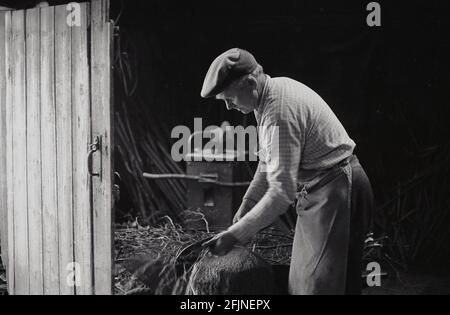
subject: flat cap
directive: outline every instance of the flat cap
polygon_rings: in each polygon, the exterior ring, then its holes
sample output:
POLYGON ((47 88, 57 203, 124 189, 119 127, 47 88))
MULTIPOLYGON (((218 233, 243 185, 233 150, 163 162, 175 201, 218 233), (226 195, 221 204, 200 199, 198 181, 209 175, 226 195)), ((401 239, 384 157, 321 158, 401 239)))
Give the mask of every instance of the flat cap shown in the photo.
POLYGON ((253 72, 257 68, 258 64, 253 55, 242 49, 234 48, 225 52, 215 59, 211 65, 204 81, 201 93, 201 97, 206 98, 214 97, 221 92, 233 81, 245 75, 253 72))

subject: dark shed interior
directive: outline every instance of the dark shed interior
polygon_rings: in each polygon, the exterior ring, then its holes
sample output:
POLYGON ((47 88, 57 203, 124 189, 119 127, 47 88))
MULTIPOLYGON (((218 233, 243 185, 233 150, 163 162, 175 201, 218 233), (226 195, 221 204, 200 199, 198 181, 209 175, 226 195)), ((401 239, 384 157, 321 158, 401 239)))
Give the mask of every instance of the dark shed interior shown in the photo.
POLYGON ((374 230, 391 235, 398 246, 406 248, 402 254, 429 267, 429 260, 447 265, 450 251, 444 249, 438 250, 435 245, 449 240, 447 228, 450 218, 447 180, 449 153, 446 92, 450 82, 448 56, 450 51, 449 22, 447 15, 449 4, 443 1, 415 1, 405 6, 382 1, 382 28, 369 28, 366 23, 366 4, 359 1, 287 1, 277 5, 252 1, 210 3, 206 1, 185 2, 173 1, 134 1, 133 5, 113 0, 112 17, 118 17, 122 47, 127 53, 133 75, 129 85, 136 82, 136 88, 131 98, 137 99, 142 111, 148 111, 165 133, 163 137, 170 147, 170 130, 177 125, 193 126, 193 117, 202 117, 206 125, 220 125, 225 119, 232 124, 256 124, 253 115, 244 117, 238 113, 230 112, 218 101, 201 99, 199 95, 204 76, 211 62, 218 54, 232 47, 239 47, 251 51, 271 77, 287 76, 303 82, 315 90, 328 102, 357 144, 357 154, 368 173, 376 194, 377 206, 374 230))

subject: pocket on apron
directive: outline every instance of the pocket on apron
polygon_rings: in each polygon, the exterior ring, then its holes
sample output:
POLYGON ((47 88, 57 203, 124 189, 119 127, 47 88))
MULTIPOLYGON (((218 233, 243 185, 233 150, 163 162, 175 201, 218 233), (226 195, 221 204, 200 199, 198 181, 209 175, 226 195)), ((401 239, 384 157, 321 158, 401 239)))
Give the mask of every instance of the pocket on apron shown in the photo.
POLYGON ((331 170, 318 171, 314 176, 303 182, 298 184, 297 191, 296 210, 298 215, 304 215, 314 204, 314 194, 320 193, 320 189, 322 188, 332 181, 338 176, 345 171, 339 167, 331 170))

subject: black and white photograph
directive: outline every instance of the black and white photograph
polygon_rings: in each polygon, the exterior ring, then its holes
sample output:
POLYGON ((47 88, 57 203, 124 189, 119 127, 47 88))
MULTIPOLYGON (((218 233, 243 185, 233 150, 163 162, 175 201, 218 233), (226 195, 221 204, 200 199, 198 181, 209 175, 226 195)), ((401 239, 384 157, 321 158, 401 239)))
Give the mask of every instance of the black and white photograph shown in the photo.
POLYGON ((174 311, 276 311, 281 305, 280 296, 315 295, 449 295, 450 287, 450 2, 441 0, 379 1, 291 0, 287 1, 99 0, 72 1, 0 0, 0 295, 110 295, 173 296, 164 302, 174 311))

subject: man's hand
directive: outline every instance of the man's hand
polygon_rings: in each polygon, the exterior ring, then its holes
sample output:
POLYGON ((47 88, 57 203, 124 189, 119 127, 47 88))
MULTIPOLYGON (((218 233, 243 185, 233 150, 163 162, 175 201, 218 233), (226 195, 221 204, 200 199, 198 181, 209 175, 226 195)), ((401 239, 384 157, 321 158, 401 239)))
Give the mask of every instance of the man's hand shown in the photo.
POLYGON ((223 256, 229 253, 238 242, 238 241, 230 232, 226 231, 217 235, 212 239, 202 245, 204 247, 210 247, 211 251, 213 255, 223 256))
POLYGON ((239 221, 253 208, 256 203, 256 202, 253 201, 249 199, 244 199, 239 209, 236 213, 233 219, 233 224, 237 223, 239 221))

